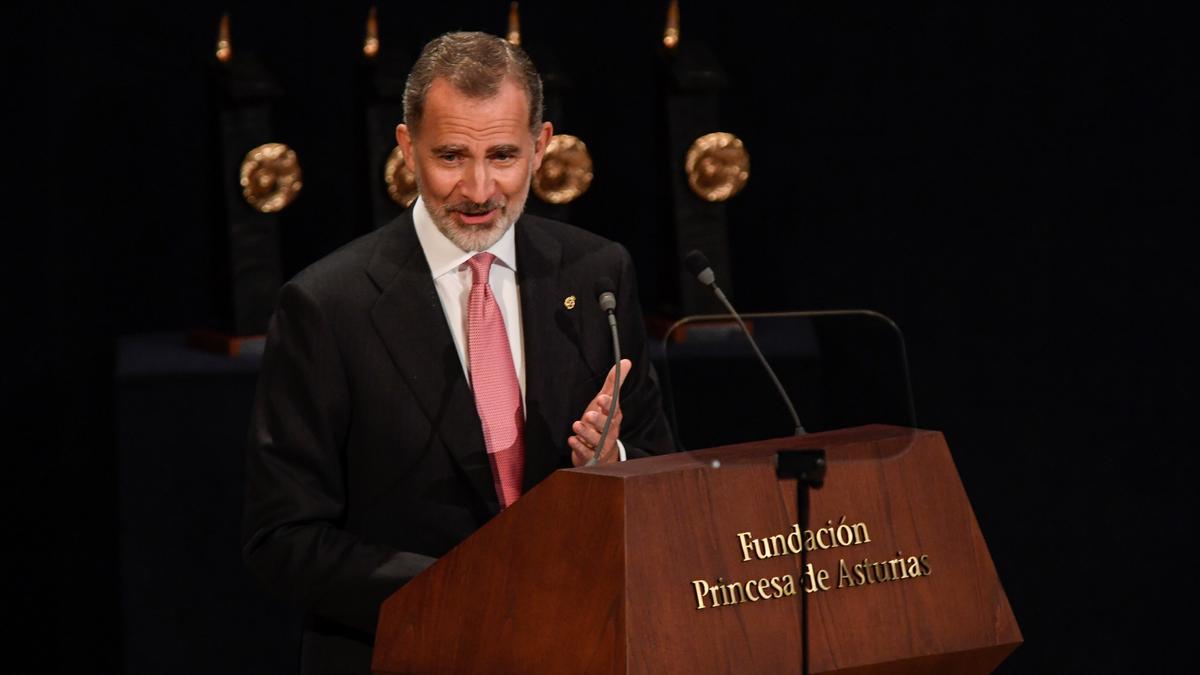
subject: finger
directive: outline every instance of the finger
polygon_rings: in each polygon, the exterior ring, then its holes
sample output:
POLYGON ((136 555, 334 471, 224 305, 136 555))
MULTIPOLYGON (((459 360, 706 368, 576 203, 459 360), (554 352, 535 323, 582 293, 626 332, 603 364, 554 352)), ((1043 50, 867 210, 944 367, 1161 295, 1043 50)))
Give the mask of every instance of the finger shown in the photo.
POLYGON ((595 449, 595 439, 588 440, 590 439, 585 435, 576 434, 570 437, 569 441, 572 445, 572 449, 578 448, 580 452, 584 453, 589 457, 591 457, 595 449))
MULTIPOLYGON (((612 396, 605 394, 599 394, 594 400, 594 410, 602 415, 607 415, 612 403, 612 396)), ((589 411, 593 409, 590 407, 589 411)))
MULTIPOLYGON (((609 436, 616 439, 623 416, 619 408, 609 419, 610 415, 606 410, 596 411, 590 411, 585 414, 583 420, 585 426, 591 426, 595 431, 598 439, 600 434, 604 431, 606 425, 609 425, 609 436)), ((588 439, 590 442, 590 435, 588 439)))
MULTIPOLYGON (((585 426, 589 426, 598 434, 602 432, 608 416, 608 414, 602 410, 598 411, 590 411, 584 414, 584 420, 585 426)), ((597 440, 600 438, 597 434, 597 440)))
POLYGON ((568 443, 571 449, 572 464, 577 467, 585 465, 593 456, 593 452, 588 448, 576 437, 573 436, 568 439, 568 443))
MULTIPOLYGON (((601 431, 590 419, 586 421, 577 421, 572 425, 572 429, 580 441, 591 448, 594 448, 598 443, 601 435, 601 431)), ((596 415, 596 413, 587 413, 584 418, 588 418, 596 415)))
MULTIPOLYGON (((605 417, 607 417, 612 409, 612 397, 605 395, 599 395, 595 401, 597 405, 597 411, 601 416, 601 425, 605 417)), ((622 417, 622 412, 619 404, 613 416, 613 424, 618 423, 622 417)))
MULTIPOLYGON (((604 394, 612 395, 616 376, 616 366, 614 365, 610 370, 600 392, 604 394)), ((623 359, 620 361, 621 371, 621 377, 622 383, 626 379, 632 364, 629 359, 623 359)))

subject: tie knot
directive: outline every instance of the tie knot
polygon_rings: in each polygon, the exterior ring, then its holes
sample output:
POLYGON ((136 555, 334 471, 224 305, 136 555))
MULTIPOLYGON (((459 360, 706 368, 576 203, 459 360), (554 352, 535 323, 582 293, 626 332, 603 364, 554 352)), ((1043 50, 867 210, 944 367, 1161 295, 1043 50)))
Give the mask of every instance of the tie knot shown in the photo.
POLYGON ((473 277, 472 281, 473 285, 484 284, 488 283, 490 268, 495 259, 493 254, 486 252, 482 252, 470 258, 467 262, 471 268, 473 277))

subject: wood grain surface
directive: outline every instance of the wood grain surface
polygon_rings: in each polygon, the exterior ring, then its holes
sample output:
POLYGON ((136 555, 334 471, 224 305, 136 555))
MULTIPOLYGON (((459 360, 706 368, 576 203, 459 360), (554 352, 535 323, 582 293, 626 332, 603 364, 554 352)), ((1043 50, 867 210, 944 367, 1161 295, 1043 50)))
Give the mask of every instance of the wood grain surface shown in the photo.
MULTIPOLYGON (((762 549, 777 554, 760 560, 752 547, 749 561, 739 532, 756 539, 789 534, 797 521, 795 481, 776 479, 773 458, 780 449, 824 448, 829 461, 824 487, 811 493, 810 530, 862 523, 871 540, 807 552, 814 571, 826 570, 829 589, 808 593, 810 666, 813 673, 984 673, 992 671, 1023 640, 942 434, 934 432, 876 425, 637 460, 604 467, 558 471, 383 604, 373 665, 376 673, 800 673, 800 594, 749 600, 743 590, 749 582, 775 596, 769 581, 800 578, 800 556, 787 549, 762 549), (848 585, 855 564, 883 562, 889 576, 903 566, 902 579, 848 585), (740 582, 741 591, 707 593, 698 609, 697 580, 714 587, 740 582), (895 566, 886 561, 912 558, 923 561, 895 566), (929 572, 908 577, 908 568, 929 572), (843 560, 850 576, 839 575, 843 560)), ((828 530, 818 540, 830 544, 828 530)))

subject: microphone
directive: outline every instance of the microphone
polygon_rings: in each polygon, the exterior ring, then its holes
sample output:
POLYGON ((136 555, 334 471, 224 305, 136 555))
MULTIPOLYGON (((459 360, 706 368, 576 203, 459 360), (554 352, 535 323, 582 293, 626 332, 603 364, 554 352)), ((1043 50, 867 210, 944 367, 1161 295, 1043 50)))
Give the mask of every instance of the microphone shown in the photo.
POLYGON ((597 463, 609 433, 613 417, 618 408, 621 385, 621 356, 617 320, 615 314, 616 303, 615 292, 615 284, 607 277, 602 277, 597 279, 594 285, 594 289, 600 308, 606 312, 611 332, 613 345, 615 366, 615 379, 612 399, 600 437, 594 449, 593 455, 584 466, 591 466, 597 463))
MULTIPOLYGON (((809 504, 809 488, 820 488, 824 481, 826 462, 824 449, 803 451, 785 450, 778 452, 775 459, 779 478, 792 477, 797 478, 797 522, 801 528, 807 527, 809 504)), ((685 256, 685 266, 703 284, 710 287, 717 298, 735 319, 786 405, 795 425, 795 435, 800 436, 806 433, 802 426, 792 402, 739 315, 715 282, 715 275, 704 254, 697 250, 693 250, 685 256)), ((808 594, 801 588, 801 674, 809 674, 808 594)), ((807 547, 802 545, 800 553, 800 578, 807 567, 807 547)))
POLYGON ((786 406, 793 420, 795 427, 795 436, 801 436, 806 434, 791 400, 738 313, 715 282, 715 275, 705 255, 698 250, 693 249, 685 257, 684 263, 686 268, 703 284, 710 287, 718 299, 737 322, 756 356, 766 371, 786 406))

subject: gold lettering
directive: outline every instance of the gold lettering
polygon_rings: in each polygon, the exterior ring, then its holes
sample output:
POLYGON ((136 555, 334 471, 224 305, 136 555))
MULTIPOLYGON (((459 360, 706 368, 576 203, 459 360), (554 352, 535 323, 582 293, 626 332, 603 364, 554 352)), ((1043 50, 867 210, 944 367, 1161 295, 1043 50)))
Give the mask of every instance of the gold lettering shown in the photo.
POLYGON ((795 579, 789 574, 783 576, 783 596, 789 596, 796 595, 795 579))
POLYGON ((746 598, 742 582, 734 582, 726 585, 727 595, 730 599, 726 604, 739 604, 745 602, 746 598))
POLYGON ((703 610, 706 606, 704 602, 704 596, 708 591, 709 586, 705 580, 694 580, 693 583, 697 604, 697 610, 703 610))
POLYGON ((737 534, 743 553, 743 562, 750 560, 750 555, 751 551, 749 541, 752 536, 750 532, 741 532, 737 534))
POLYGON ((907 570, 909 576, 912 577, 922 576, 922 573, 918 559, 914 556, 907 558, 908 569, 907 570))
POLYGON ((815 590, 815 581, 813 577, 813 563, 808 563, 802 570, 800 581, 804 592, 811 593, 815 590))
POLYGON ((874 569, 876 577, 879 581, 883 582, 891 580, 887 563, 873 562, 872 565, 875 569, 874 569))
POLYGON ((822 539, 822 535, 826 535, 826 528, 819 528, 816 533, 816 538, 817 546, 823 550, 829 548, 829 544, 822 539))
MULTIPOLYGON (((901 580, 930 575, 932 570, 928 555, 905 556, 902 551, 896 550, 894 558, 875 561, 865 556, 858 562, 850 562, 843 558, 838 559, 837 568, 820 569, 813 563, 806 563, 800 573, 727 582, 720 576, 713 581, 698 579, 691 581, 697 610, 796 595, 801 592, 807 593, 901 580)), ((789 554, 798 555, 805 551, 822 550, 872 543, 866 522, 849 523, 846 515, 834 520, 827 520, 823 526, 806 530, 797 522, 784 532, 755 538, 751 530, 736 533, 743 562, 768 559, 789 554)))
POLYGON ((772 587, 775 591, 774 598, 778 598, 782 597, 787 594, 780 581, 780 577, 773 577, 770 582, 772 587))
POLYGON ((839 575, 837 588, 842 588, 847 586, 851 587, 856 586, 851 576, 850 570, 844 559, 839 559, 839 575))
POLYGON ((792 532, 788 534, 787 541, 788 550, 793 554, 799 554, 802 550, 802 534, 798 523, 794 523, 793 526, 792 532))
POLYGON ((823 569, 819 570, 815 569, 812 563, 808 563, 803 570, 801 577, 802 585, 806 593, 812 593, 818 590, 829 590, 828 581, 829 575, 828 571, 823 569))
POLYGON ((931 574, 931 569, 927 555, 920 555, 920 563, 923 575, 927 576, 931 574))
POLYGON ((870 584, 876 583, 876 578, 872 572, 874 571, 868 558, 863 558, 862 566, 865 572, 867 583, 870 584))
POLYGON ((719 591, 719 587, 722 579, 718 578, 718 586, 709 587, 708 594, 711 598, 711 603, 713 607, 719 606, 720 602, 718 595, 719 591))
POLYGON ((771 556, 768 540, 760 538, 753 540, 754 548, 757 558, 761 560, 762 559, 770 558, 771 556))
POLYGON ((770 539, 772 550, 772 556, 778 556, 783 555, 787 550, 786 538, 781 534, 771 536, 770 539))
POLYGON ((822 590, 830 590, 830 587, 828 583, 829 575, 828 570, 820 569, 817 573, 816 580, 817 586, 822 590))

